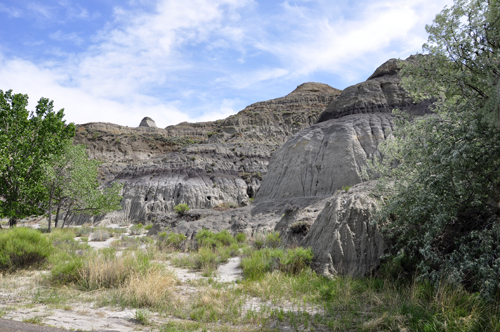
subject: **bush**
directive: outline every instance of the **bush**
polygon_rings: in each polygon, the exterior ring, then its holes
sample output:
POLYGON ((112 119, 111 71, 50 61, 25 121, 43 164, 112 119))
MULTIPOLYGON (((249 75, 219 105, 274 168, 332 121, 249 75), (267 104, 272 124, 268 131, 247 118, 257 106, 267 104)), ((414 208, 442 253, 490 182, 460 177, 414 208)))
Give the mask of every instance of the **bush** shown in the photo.
POLYGON ((180 216, 182 216, 186 214, 190 209, 187 204, 179 204, 174 207, 174 211, 180 216))
POLYGON ((160 241, 160 246, 166 245, 164 246, 168 247, 171 247, 177 250, 180 250, 182 244, 187 238, 184 234, 178 233, 169 233, 168 236, 165 232, 165 235, 161 234, 159 234, 161 240, 160 241))
POLYGON ((153 228, 153 224, 149 224, 144 227, 145 230, 149 230, 153 228))
POLYGON ((278 232, 270 232, 272 233, 268 233, 265 237, 265 245, 266 247, 275 248, 279 247, 281 243, 280 233, 278 232))
POLYGON ((75 228, 75 236, 77 237, 86 236, 88 237, 92 231, 92 228, 88 227, 82 227, 80 228, 75 228))
POLYGON ((201 230, 196 234, 196 239, 200 247, 219 247, 228 246, 236 242, 235 238, 227 231, 229 230, 224 230, 218 233, 214 233, 209 230, 201 230))
POLYGON ((111 236, 111 235, 107 230, 101 229, 97 229, 89 235, 89 240, 92 241, 104 241, 108 240, 111 236))
POLYGON ((14 270, 31 266, 45 261, 51 254, 53 247, 50 240, 46 236, 42 235, 39 231, 22 227, 16 227, 0 232, 0 270, 14 270))
POLYGON ((130 229, 130 234, 133 235, 140 235, 143 231, 144 228, 142 224, 140 222, 139 224, 133 225, 130 229))
POLYGON ((242 243, 246 241, 246 235, 243 233, 239 233, 235 236, 235 240, 239 243, 242 243))

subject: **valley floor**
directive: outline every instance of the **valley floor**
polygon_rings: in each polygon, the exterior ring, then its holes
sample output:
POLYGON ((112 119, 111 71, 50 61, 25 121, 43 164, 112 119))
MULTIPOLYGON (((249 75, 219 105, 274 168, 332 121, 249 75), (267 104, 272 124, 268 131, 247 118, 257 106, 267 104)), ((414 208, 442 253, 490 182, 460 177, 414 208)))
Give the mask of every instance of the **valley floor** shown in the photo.
POLYGON ((95 229, 89 228, 56 230, 49 236, 56 249, 49 263, 26 269, 5 272, 0 275, 0 318, 81 331, 347 331, 500 331, 500 315, 496 306, 485 304, 474 295, 456 289, 446 288, 436 290, 429 286, 419 284, 403 285, 377 278, 353 279, 341 276, 331 280, 317 275, 300 261, 307 261, 307 250, 281 248, 279 236, 273 233, 249 241, 242 236, 234 238, 227 233, 217 237, 209 231, 200 239, 198 248, 187 250, 187 243, 175 235, 165 233, 154 239, 145 235, 147 226, 116 225, 112 227, 95 229), (76 270, 71 266, 72 262, 80 262, 76 270), (72 280, 66 278, 74 273, 72 280))

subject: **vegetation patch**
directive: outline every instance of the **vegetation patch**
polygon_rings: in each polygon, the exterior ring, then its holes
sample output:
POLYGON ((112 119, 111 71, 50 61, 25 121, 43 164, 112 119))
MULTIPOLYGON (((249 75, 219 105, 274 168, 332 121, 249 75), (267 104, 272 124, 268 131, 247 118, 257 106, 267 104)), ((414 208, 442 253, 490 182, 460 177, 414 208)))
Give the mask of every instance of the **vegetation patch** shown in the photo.
POLYGON ((39 231, 23 227, 15 227, 9 229, 0 231, 0 270, 8 270, 13 271, 17 269, 24 268, 46 261, 50 255, 53 249, 51 241, 39 231))

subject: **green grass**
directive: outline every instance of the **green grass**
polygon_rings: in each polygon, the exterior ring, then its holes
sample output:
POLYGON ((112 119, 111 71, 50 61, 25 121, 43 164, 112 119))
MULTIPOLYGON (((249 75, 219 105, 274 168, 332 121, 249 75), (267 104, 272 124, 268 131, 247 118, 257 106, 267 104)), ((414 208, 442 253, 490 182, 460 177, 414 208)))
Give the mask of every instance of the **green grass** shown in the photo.
POLYGON ((45 262, 50 255, 53 249, 52 243, 48 237, 37 230, 23 227, 16 227, 0 231, 0 270, 8 270, 13 271, 18 269, 25 268, 45 262))
MULTIPOLYGON (((216 268, 231 256, 240 255, 245 278, 237 283, 224 284, 210 278, 181 283, 165 265, 166 253, 158 250, 158 244, 148 237, 114 241, 120 245, 101 250, 92 249, 86 244, 75 240, 73 231, 58 230, 50 234, 37 233, 48 241, 53 248, 44 267, 51 269, 47 277, 38 277, 29 284, 23 284, 27 278, 36 275, 37 271, 24 269, 0 275, 0 288, 3 292, 25 286, 24 292, 34 306, 43 304, 53 308, 66 308, 77 307, 79 302, 91 302, 98 306, 108 306, 134 309, 136 322, 163 331, 343 331, 500 331, 500 313, 498 304, 485 302, 478 295, 448 286, 435 287, 425 283, 409 283, 383 276, 358 278, 338 276, 331 280, 317 274, 309 267, 312 257, 311 251, 301 248, 285 249, 276 235, 262 235, 264 245, 259 249, 233 237, 227 232, 216 233, 202 230, 196 237, 197 249, 171 259, 172 263, 201 271, 203 275, 213 276, 216 268), (146 249, 138 246, 147 242, 146 249), (158 325, 158 315, 162 323, 158 325)), ((156 241, 165 243, 168 238, 186 240, 181 236, 166 233, 156 241)))

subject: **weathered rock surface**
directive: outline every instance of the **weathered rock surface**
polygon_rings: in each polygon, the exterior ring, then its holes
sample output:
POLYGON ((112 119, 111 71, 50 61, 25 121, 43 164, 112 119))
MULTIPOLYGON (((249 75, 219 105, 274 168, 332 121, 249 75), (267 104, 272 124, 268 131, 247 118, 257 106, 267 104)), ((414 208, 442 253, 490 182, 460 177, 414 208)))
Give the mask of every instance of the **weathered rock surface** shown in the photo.
POLYGON ((351 186, 361 182, 362 170, 375 158, 381 156, 377 145, 386 139, 392 133, 392 115, 384 113, 351 115, 342 118, 316 124, 291 137, 273 156, 268 169, 268 175, 263 182, 257 195, 256 201, 305 196, 315 196, 330 195, 344 186, 351 186))
POLYGON ((382 235, 378 232, 376 226, 372 222, 380 202, 378 198, 373 196, 374 182, 366 182, 354 186, 347 191, 339 190, 327 202, 324 208, 312 225, 308 233, 301 243, 302 246, 312 248, 314 255, 314 265, 319 272, 327 276, 332 276, 337 274, 359 276, 368 274, 380 265, 380 258, 384 251, 384 243, 382 235))
POLYGON ((163 214, 153 217, 157 219, 151 233, 154 234, 163 229, 168 228, 173 232, 185 234, 189 239, 193 239, 196 233, 202 229, 208 229, 217 232, 227 229, 233 234, 244 233, 248 236, 254 236, 258 233, 264 233, 274 231, 277 224, 284 225, 289 218, 286 217, 287 213, 293 206, 293 209, 300 210, 302 219, 306 219, 311 223, 321 211, 326 203, 327 197, 303 197, 281 200, 271 200, 261 203, 233 209, 227 209, 226 211, 206 210, 197 210, 193 213, 202 217, 194 222, 190 216, 182 217, 178 217, 171 213, 163 214))
MULTIPOLYGON (((339 98, 332 102, 320 116, 317 122, 322 122, 343 117, 348 115, 357 114, 384 113, 391 113, 393 109, 399 109, 409 112, 414 115, 423 115, 429 113, 430 101, 424 101, 419 103, 415 103, 404 89, 400 86, 400 79, 397 74, 399 70, 397 64, 398 60, 394 59, 390 59, 378 68, 375 71, 366 81, 349 87, 343 90, 339 98)), ((406 61, 412 61, 413 56, 407 59, 406 61)))
POLYGON ((287 96, 251 105, 240 112, 224 120, 201 123, 183 123, 163 129, 151 127, 130 128, 111 124, 91 123, 78 127, 75 142, 87 144, 91 157, 105 161, 102 166, 103 182, 121 181, 124 185, 122 211, 107 216, 115 220, 122 219, 140 222, 147 219, 148 214, 172 211, 175 205, 183 203, 194 209, 207 209, 216 207, 224 203, 232 203, 238 206, 245 206, 254 197, 267 170, 267 165, 272 154, 288 137, 313 124, 322 110, 339 95, 340 91, 322 83, 304 83, 287 96))
POLYGON ((139 126, 140 127, 148 127, 155 128, 157 127, 155 121, 152 119, 148 117, 144 117, 146 118, 143 118, 139 126))
MULTIPOLYGON (((256 201, 271 199, 332 194, 344 186, 350 186, 362 182, 362 173, 375 159, 381 157, 377 146, 391 135, 393 124, 391 111, 396 108, 404 109, 415 115, 430 113, 430 101, 414 103, 408 94, 400 85, 398 74, 397 59, 391 59, 375 70, 374 74, 366 81, 347 88, 332 102, 320 116, 317 124, 298 133, 288 140, 273 156, 268 169, 268 175, 262 184, 256 197, 256 201)), ((406 61, 412 61, 411 57, 406 61)))

